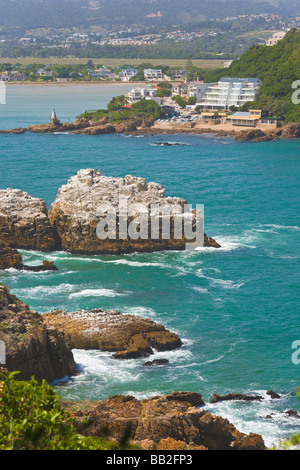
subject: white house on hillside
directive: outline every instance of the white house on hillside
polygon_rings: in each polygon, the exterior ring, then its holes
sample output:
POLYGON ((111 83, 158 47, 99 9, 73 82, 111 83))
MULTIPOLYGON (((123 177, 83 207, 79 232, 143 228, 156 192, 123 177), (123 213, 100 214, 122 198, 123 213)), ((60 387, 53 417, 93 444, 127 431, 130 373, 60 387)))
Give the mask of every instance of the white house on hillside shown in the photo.
POLYGON ((266 41, 266 45, 268 46, 272 46, 275 45, 281 40, 285 37, 286 33, 285 31, 281 31, 274 34, 266 41))
POLYGON ((130 91, 126 96, 127 100, 128 100, 129 104, 133 104, 143 99, 150 99, 148 100, 154 99, 155 96, 157 92, 157 90, 151 86, 140 88, 135 88, 130 91))

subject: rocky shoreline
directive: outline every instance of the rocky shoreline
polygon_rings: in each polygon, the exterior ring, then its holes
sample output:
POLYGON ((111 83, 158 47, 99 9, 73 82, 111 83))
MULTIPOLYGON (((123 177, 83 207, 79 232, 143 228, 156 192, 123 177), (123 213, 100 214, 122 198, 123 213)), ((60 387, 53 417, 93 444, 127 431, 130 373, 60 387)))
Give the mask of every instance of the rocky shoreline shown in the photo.
POLYGON ((99 120, 90 120, 85 118, 83 119, 78 119, 74 122, 66 123, 62 123, 57 119, 48 123, 37 125, 28 126, 27 128, 16 128, 8 130, 0 130, 0 134, 23 134, 27 132, 36 133, 63 133, 87 135, 92 135, 113 134, 113 133, 138 135, 143 134, 176 134, 180 133, 197 134, 213 134, 220 137, 234 137, 235 140, 240 141, 268 142, 282 138, 300 138, 300 123, 288 123, 277 129, 273 128, 269 129, 265 126, 258 128, 246 128, 234 127, 230 125, 219 124, 213 121, 206 123, 201 122, 183 123, 168 123, 160 124, 158 121, 137 119, 133 121, 126 121, 122 123, 110 123, 107 117, 99 120))
MULTIPOLYGON (((35 312, 8 291, 4 285, 0 284, 0 340, 6 345, 6 364, 0 367, 0 372, 19 370, 17 380, 28 380, 33 376, 40 382, 45 379, 48 383, 79 374, 71 348, 98 349, 112 352, 116 359, 130 359, 149 356, 153 352, 153 348, 164 351, 181 347, 182 343, 179 337, 162 326, 150 320, 130 315, 123 315, 119 312, 97 310, 68 313, 63 311, 56 311, 41 315, 35 312)), ((109 433, 112 440, 120 440, 125 430, 130 431, 131 442, 144 450, 161 448, 186 450, 233 449, 261 450, 265 448, 263 438, 255 433, 247 435, 239 432, 229 421, 205 411, 201 407, 205 404, 200 394, 193 392, 174 392, 170 395, 154 397, 140 401, 130 396, 116 396, 100 401, 61 401, 64 408, 72 416, 75 427, 79 433, 89 436, 101 436, 104 430, 109 433)))

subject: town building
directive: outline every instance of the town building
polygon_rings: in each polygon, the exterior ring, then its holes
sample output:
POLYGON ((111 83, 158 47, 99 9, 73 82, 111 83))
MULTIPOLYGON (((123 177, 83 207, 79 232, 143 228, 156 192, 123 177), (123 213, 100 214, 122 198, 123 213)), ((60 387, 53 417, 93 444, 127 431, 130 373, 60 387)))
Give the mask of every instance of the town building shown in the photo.
POLYGON ((233 60, 229 60, 229 61, 224 62, 224 68, 229 68, 233 62, 233 60))
POLYGON ((272 117, 268 116, 268 111, 260 110, 254 110, 251 109, 247 112, 238 112, 234 113, 226 118, 226 122, 231 122, 233 126, 248 127, 267 126, 278 128, 281 126, 281 119, 278 117, 272 117))
POLYGON ((266 41, 266 45, 268 46, 272 46, 275 45, 281 40, 285 37, 286 33, 285 31, 281 31, 274 34, 266 41))
POLYGON ((191 97, 196 98, 196 103, 201 103, 204 98, 210 86, 210 84, 205 83, 196 81, 198 82, 191 82, 188 86, 188 97, 191 97))
POLYGON ((133 88, 126 96, 128 103, 131 105, 143 99, 154 99, 155 101, 155 96, 157 92, 157 89, 152 87, 153 86, 144 86, 146 87, 138 88, 133 88))
POLYGON ((187 83, 183 83, 179 84, 174 84, 172 87, 172 96, 187 96, 188 94, 188 87, 187 83))
POLYGON ((113 76, 112 72, 108 69, 104 68, 96 70, 88 69, 87 68, 88 75, 94 78, 109 79, 113 77, 113 76))
POLYGON ((145 80, 151 81, 162 80, 164 77, 164 75, 161 69, 152 69, 148 68, 150 69, 144 69, 144 76, 145 80))
POLYGON ((41 76, 42 77, 52 77, 53 75, 53 71, 51 69, 45 68, 41 68, 37 70, 37 74, 41 76))
POLYGON ((186 79, 189 72, 187 71, 189 70, 184 69, 182 70, 174 70, 174 80, 181 80, 186 79))
POLYGON ((249 102, 253 102, 258 91, 263 82, 257 78, 234 78, 222 77, 217 84, 210 84, 203 99, 198 105, 204 110, 228 110, 231 106, 240 107, 249 102))
POLYGON ((123 81, 128 81, 132 78, 136 76, 138 74, 138 70, 134 68, 130 67, 124 69, 119 73, 118 77, 123 81))

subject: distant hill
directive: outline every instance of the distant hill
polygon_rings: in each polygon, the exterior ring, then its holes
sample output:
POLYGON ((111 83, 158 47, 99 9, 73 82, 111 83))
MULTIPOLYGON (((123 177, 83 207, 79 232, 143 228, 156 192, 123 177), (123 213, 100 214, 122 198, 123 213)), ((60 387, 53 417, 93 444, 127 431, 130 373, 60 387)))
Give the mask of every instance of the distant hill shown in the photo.
MULTIPOLYGON (((222 76, 233 77, 257 77, 261 79, 263 83, 257 95, 256 101, 250 106, 270 110, 273 115, 280 116, 285 116, 287 122, 300 122, 300 105, 293 104, 292 99, 292 95, 296 90, 292 88, 293 82, 300 80, 300 31, 295 28, 286 34, 285 38, 272 47, 264 46, 253 46, 237 60, 226 70, 220 69, 215 71, 209 72, 205 79, 208 82, 217 82, 222 76)), ((300 86, 296 86, 299 90, 300 86)))
POLYGON ((179 24, 205 21, 203 20, 235 15, 257 13, 267 13, 300 14, 300 0, 217 0, 213 2, 208 0, 82 0, 0 0, 0 26, 13 27, 43 28, 48 27, 54 28, 100 26, 108 29, 112 28, 129 27, 135 25, 145 26, 163 24, 179 24))

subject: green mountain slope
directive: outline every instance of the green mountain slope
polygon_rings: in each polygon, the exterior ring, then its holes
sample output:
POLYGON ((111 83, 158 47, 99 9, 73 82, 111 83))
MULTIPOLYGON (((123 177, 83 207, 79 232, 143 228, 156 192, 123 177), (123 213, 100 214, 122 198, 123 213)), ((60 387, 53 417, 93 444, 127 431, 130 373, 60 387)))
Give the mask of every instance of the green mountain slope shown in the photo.
MULTIPOLYGON (((281 11, 278 1, 268 0, 215 0, 212 5, 211 0, 163 0, 53 0, 49 1, 41 0, 0 0, 0 26, 13 27, 28 27, 32 28, 47 27, 57 28, 70 27, 86 27, 94 25, 110 28, 117 28, 123 26, 143 25, 141 26, 180 24, 192 22, 200 22, 204 20, 235 15, 257 13, 277 13, 281 11)), ((289 13, 297 11, 291 5, 295 0, 291 0, 284 12, 286 14, 288 9, 289 13)), ((298 9, 300 15, 300 6, 298 9)))
POLYGON ((294 82, 300 80, 300 30, 293 29, 289 31, 283 40, 276 45, 271 47, 265 46, 253 46, 236 61, 226 70, 222 69, 210 72, 206 77, 206 82, 217 82, 222 76, 235 77, 258 77, 264 82, 258 93, 253 107, 257 107, 270 110, 271 114, 279 116, 285 116, 287 122, 300 122, 300 104, 293 104, 292 97, 296 90, 292 86, 294 82))

